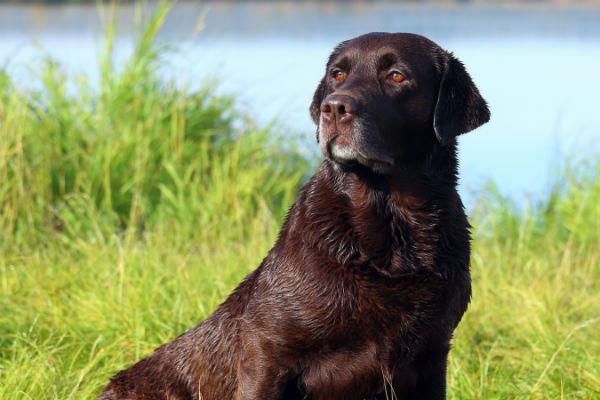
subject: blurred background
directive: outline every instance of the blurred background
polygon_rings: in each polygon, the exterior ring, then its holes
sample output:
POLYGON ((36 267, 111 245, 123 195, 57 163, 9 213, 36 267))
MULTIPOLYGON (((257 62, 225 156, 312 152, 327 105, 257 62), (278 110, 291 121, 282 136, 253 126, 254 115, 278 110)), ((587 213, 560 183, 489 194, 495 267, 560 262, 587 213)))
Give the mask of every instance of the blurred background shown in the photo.
POLYGON ((338 42, 369 31, 412 32, 427 36, 462 59, 491 109, 491 122, 460 138, 461 190, 473 228, 471 262, 473 299, 454 336, 448 366, 448 399, 600 399, 600 313, 600 73, 600 3, 588 1, 443 1, 233 2, 0 2, 0 400, 44 399, 63 400, 96 398, 113 375, 205 319, 262 260, 276 239, 290 205, 321 159, 307 109, 330 52, 338 42))
MULTIPOLYGON (((565 157, 575 157, 599 150, 600 143, 600 116, 598 98, 600 91, 600 2, 550 1, 497 2, 481 1, 392 1, 284 2, 270 1, 180 2, 174 7, 157 36, 159 42, 168 43, 174 51, 165 59, 160 73, 191 89, 216 78, 219 92, 236 95, 238 105, 262 126, 276 121, 282 134, 299 134, 309 153, 319 154, 314 139, 314 127, 307 110, 315 87, 323 73, 327 55, 338 42, 371 31, 410 32, 424 35, 451 51, 464 62, 492 111, 492 121, 476 131, 460 138, 461 192, 468 206, 472 204, 478 189, 492 179, 502 195, 509 195, 517 204, 546 194, 553 183, 552 173, 565 157)), ((103 28, 110 5, 98 5, 94 2, 54 1, 46 3, 4 2, 0 7, 0 64, 15 81, 28 81, 42 54, 50 55, 72 74, 80 74, 93 83, 99 79, 97 58, 103 47, 103 28)), ((114 44, 115 67, 130 56, 135 42, 137 3, 121 3, 117 10, 118 27, 114 44)), ((145 11, 153 9, 151 2, 145 11)))

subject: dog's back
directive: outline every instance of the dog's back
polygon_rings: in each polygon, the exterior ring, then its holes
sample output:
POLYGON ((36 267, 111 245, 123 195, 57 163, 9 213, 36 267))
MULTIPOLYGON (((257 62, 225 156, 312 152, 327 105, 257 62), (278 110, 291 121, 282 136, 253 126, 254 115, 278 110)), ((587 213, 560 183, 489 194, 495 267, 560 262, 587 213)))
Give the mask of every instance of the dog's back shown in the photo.
POLYGON ((240 346, 239 337, 240 319, 243 314, 258 269, 250 274, 215 312, 199 325, 181 335, 173 341, 158 348, 149 356, 114 376, 98 400, 158 399, 181 400, 192 400, 231 399, 235 396, 237 369, 239 364, 240 346))

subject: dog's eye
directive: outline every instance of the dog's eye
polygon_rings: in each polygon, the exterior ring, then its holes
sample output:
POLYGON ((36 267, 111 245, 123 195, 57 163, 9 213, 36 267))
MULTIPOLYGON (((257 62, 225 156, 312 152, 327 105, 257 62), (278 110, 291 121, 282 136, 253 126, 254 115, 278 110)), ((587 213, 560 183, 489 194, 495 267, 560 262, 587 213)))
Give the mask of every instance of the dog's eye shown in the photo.
POLYGON ((396 71, 389 73, 389 78, 393 80, 395 83, 399 83, 403 81, 404 81, 405 77, 403 75, 396 71))
POLYGON ((333 75, 334 79, 339 82, 340 81, 344 80, 346 77, 346 73, 342 71, 337 71, 333 73, 333 75))

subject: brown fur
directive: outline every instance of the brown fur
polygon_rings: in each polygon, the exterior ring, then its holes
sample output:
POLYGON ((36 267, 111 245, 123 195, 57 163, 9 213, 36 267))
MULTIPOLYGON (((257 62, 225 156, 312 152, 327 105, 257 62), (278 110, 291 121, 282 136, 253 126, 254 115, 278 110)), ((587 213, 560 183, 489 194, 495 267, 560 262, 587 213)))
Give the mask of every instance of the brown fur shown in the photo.
POLYGON ((283 226, 276 244, 262 262, 208 319, 128 369, 117 373, 101 396, 100 400, 131 399, 215 400, 234 399, 384 399, 394 393, 397 399, 444 399, 446 362, 451 336, 466 309, 470 296, 469 254, 470 250, 469 226, 457 190, 456 136, 480 126, 490 118, 488 108, 460 62, 429 40, 416 35, 372 33, 339 44, 329 59, 326 75, 317 88, 311 110, 325 159, 316 173, 302 189, 283 226), (403 73, 405 80, 397 84, 390 79, 392 71, 403 73), (334 79, 339 70, 345 74, 341 80, 334 79))

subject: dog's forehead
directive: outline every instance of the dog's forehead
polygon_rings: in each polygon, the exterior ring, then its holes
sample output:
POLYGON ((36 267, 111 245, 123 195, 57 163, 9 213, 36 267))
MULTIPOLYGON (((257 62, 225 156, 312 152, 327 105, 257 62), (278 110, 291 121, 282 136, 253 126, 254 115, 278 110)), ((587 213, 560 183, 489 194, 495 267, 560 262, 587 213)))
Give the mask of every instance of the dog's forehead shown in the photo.
POLYGON ((435 64, 443 50, 436 44, 432 41, 422 36, 408 33, 384 33, 376 32, 362 35, 344 42, 339 45, 334 52, 330 61, 334 62, 339 59, 344 57, 359 61, 375 61, 384 56, 392 54, 405 63, 415 63, 420 64, 427 63, 431 63, 435 64))

